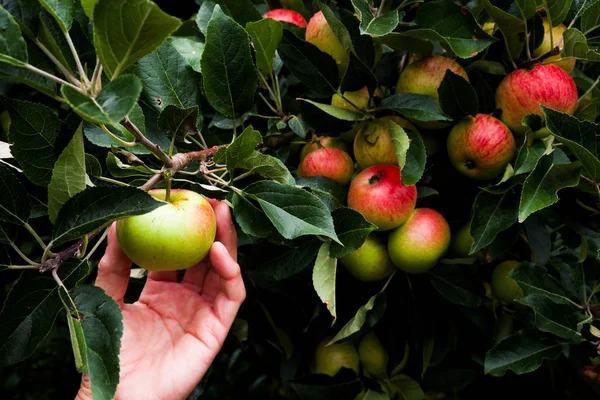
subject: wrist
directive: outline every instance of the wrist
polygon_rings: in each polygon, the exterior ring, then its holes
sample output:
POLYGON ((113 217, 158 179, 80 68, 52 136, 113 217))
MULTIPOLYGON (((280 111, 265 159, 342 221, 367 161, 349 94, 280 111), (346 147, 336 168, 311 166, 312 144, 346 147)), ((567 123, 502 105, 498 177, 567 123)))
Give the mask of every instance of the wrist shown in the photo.
POLYGON ((92 400, 92 397, 91 386, 89 378, 84 374, 82 374, 81 385, 80 383, 80 388, 75 398, 75 400, 92 400))

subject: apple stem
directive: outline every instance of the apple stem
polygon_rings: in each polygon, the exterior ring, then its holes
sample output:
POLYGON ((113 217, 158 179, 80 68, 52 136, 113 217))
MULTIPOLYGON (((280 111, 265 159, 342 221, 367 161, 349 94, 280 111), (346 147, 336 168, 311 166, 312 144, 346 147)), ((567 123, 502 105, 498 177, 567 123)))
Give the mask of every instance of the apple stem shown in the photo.
POLYGON ((530 60, 522 64, 522 67, 527 68, 529 68, 534 65, 550 57, 560 54, 561 50, 558 46, 552 47, 549 51, 536 58, 530 60))
POLYGON ((172 178, 171 176, 167 178, 166 179, 166 187, 165 200, 166 202, 170 202, 170 197, 172 182, 172 178))

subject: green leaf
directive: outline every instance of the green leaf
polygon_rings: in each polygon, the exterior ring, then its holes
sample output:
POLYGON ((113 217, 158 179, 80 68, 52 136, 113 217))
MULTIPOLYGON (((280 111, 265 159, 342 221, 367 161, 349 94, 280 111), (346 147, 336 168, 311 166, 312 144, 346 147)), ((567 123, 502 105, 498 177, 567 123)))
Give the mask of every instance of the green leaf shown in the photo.
POLYGON ((474 284, 476 280, 471 266, 465 265, 449 265, 444 264, 439 266, 431 271, 429 277, 432 284, 439 294, 451 302, 458 305, 468 307, 477 307, 481 305, 483 301, 481 297, 475 294, 477 289, 474 284))
POLYGON ((260 207, 252 203, 251 200, 235 193, 232 199, 233 215, 241 230, 248 235, 259 237, 266 237, 273 233, 273 226, 260 207))
POLYGON ((94 11, 97 4, 100 0, 80 0, 83 9, 85 14, 90 20, 94 20, 94 11))
POLYGON ((525 296, 546 297, 557 304, 572 304, 561 286, 554 280, 549 275, 545 266, 538 266, 529 262, 523 262, 511 272, 511 277, 515 279, 524 292, 525 296))
POLYGON ((564 46, 561 52, 561 57, 566 58, 572 57, 581 60, 587 60, 595 62, 600 62, 600 54, 598 51, 590 49, 588 42, 584 34, 575 28, 570 28, 563 33, 564 46))
POLYGON ((328 344, 332 344, 342 340, 348 337, 361 330, 361 329, 366 321, 367 313, 372 310, 378 297, 382 295, 382 292, 379 292, 371 297, 367 302, 358 309, 356 313, 337 333, 330 341, 328 344))
POLYGON ((579 329, 578 323, 585 319, 585 315, 576 313, 576 309, 571 305, 569 306, 556 304, 544 296, 529 295, 517 301, 523 304, 530 306, 533 310, 535 314, 535 326, 541 331, 551 333, 562 338, 569 340, 576 344, 580 342, 582 338, 579 329))
POLYGON ((9 12, 0 5, 0 62, 11 64, 17 66, 22 66, 28 62, 27 46, 17 22, 9 12))
POLYGON ((156 200, 145 192, 137 188, 118 186, 120 187, 105 186, 88 188, 74 196, 65 203, 59 212, 53 233, 53 243, 59 244, 76 239, 105 226, 116 219, 131 216, 145 214, 165 204, 156 200))
POLYGON ((326 306, 335 321, 337 316, 336 311, 336 281, 337 259, 329 255, 329 251, 331 242, 328 241, 322 244, 318 252, 313 271, 312 277, 314 289, 321 300, 326 306))
POLYGON ((385 45, 393 49, 413 53, 422 56, 428 56, 432 54, 433 50, 433 46, 432 42, 409 36, 402 32, 393 32, 381 37, 374 38, 374 42, 385 45))
POLYGON ((19 163, 26 177, 36 185, 45 186, 50 182, 52 171, 56 158, 54 154, 54 143, 59 132, 59 120, 52 110, 42 104, 4 98, 4 103, 8 109, 11 120, 8 139, 11 144, 11 152, 13 156, 19 163))
POLYGON ((374 15, 371 10, 370 2, 367 0, 351 0, 354 8, 360 19, 360 33, 363 35, 370 35, 374 37, 379 37, 387 35, 395 29, 399 23, 398 10, 394 10, 379 14, 374 15))
MULTIPOLYGON (((19 279, 13 284, 0 313, 0 368, 17 363, 29 357, 50 332, 57 314, 61 308, 61 303, 58 292, 58 286, 52 277, 42 275, 37 272, 26 271, 22 273, 19 279)), ((76 262, 70 261, 61 266, 58 271, 59 276, 65 286, 70 289, 86 277, 91 272, 91 266, 86 262, 76 262)))
POLYGON ((205 37, 207 33, 207 27, 210 20, 212 16, 214 9, 216 5, 214 1, 208 0, 203 1, 195 19, 197 26, 205 37))
POLYGON ((406 161, 407 153, 410 146, 410 141, 408 136, 404 129, 400 126, 391 120, 386 120, 385 123, 389 132, 395 151, 398 162, 398 166, 402 169, 404 168, 406 161))
POLYGON ((600 27, 600 2, 595 1, 591 3, 585 10, 581 15, 580 23, 582 31, 586 34, 590 33, 597 28, 600 27))
POLYGON ((145 165, 138 165, 126 164, 121 161, 116 155, 112 153, 108 153, 106 160, 106 165, 109 172, 113 177, 118 178, 123 178, 135 176, 149 176, 154 175, 154 171, 145 165))
POLYGON ((68 316, 79 334, 75 343, 81 356, 82 367, 81 371, 87 375, 90 379, 92 395, 94 399, 108 400, 113 398, 119 381, 119 354, 121 347, 121 339, 123 332, 122 313, 117 303, 100 288, 92 285, 81 285, 74 289, 71 295, 78 310, 71 310, 72 314, 68 316))
POLYGON ((568 164, 554 164, 554 154, 549 154, 541 157, 537 165, 524 182, 520 201, 518 221, 521 222, 525 221, 529 215, 555 203, 560 199, 557 194, 560 189, 576 186, 579 182, 581 170, 581 163, 577 162, 568 164))
POLYGON ((425 394, 419 383, 407 375, 405 374, 400 374, 392 377, 391 381, 397 390, 404 400, 422 400, 426 398, 425 394))
POLYGON ((303 139, 305 139, 310 129, 309 125, 304 121, 301 115, 291 117, 287 123, 290 128, 295 134, 303 139))
POLYGON ((515 334, 501 341, 488 351, 485 356, 484 369, 485 373, 493 376, 500 377, 504 375, 509 369, 518 374, 523 374, 535 371, 542 365, 544 359, 550 359, 555 360, 559 358, 561 354, 562 343, 548 342, 540 340, 531 334, 526 335, 520 334, 515 334))
POLYGON ((478 108, 477 94, 475 90, 467 80, 448 69, 439 87, 438 92, 443 112, 455 119, 459 119, 467 115, 476 116, 478 108))
POLYGON ((525 139, 520 149, 515 160, 514 175, 524 174, 532 171, 536 166, 539 160, 547 151, 547 147, 543 141, 535 140, 530 146, 525 139))
POLYGON ((68 86, 61 86, 61 92, 63 96, 76 113, 86 120, 101 125, 116 125, 132 111, 141 93, 142 85, 140 79, 133 75, 123 75, 112 81, 106 85, 95 99, 83 94, 68 86))
POLYGON ((534 261, 536 265, 541 266, 546 265, 550 258, 552 247, 551 234, 548 227, 543 223, 543 217, 539 214, 534 214, 527 219, 524 224, 527 237, 527 241, 532 253, 532 261, 534 261))
POLYGON ((81 123, 74 136, 58 158, 54 166, 51 180, 48 189, 48 212, 50 220, 54 225, 60 209, 65 202, 76 194, 82 191, 86 188, 86 174, 85 155, 82 127, 81 123))
POLYGON ((427 159, 426 149, 422 139, 417 133, 409 129, 405 131, 408 135, 410 145, 406 154, 406 162, 404 166, 401 170, 402 181, 405 186, 409 186, 417 183, 423 175, 427 159))
POLYGON ((238 168, 244 169, 258 174, 265 178, 270 179, 283 184, 292 185, 296 182, 289 170, 282 161, 277 158, 270 155, 264 154, 258 151, 253 151, 249 156, 238 162, 237 167, 238 168))
POLYGON ((273 61, 278 46, 281 41, 283 33, 282 24, 274 19, 266 18, 259 21, 246 23, 246 29, 251 36, 256 54, 256 63, 258 69, 267 80, 271 76, 273 61))
MULTIPOLYGON (((7 78, 13 81, 25 84, 51 97, 56 96, 56 91, 57 85, 53 80, 33 72, 23 67, 19 67, 5 63, 0 63, 0 76, 7 78)), ((28 47, 28 52, 29 64, 30 64, 42 70, 51 71, 52 67, 46 57, 37 47, 37 46, 29 42, 28 47)))
POLYGON ((31 29, 37 27, 39 22, 39 16, 41 8, 39 0, 0 0, 0 6, 4 7, 4 9, 8 11, 19 24, 22 31, 31 36, 35 36, 34 35, 31 29))
POLYGON ((88 176, 95 177, 103 176, 102 175, 102 166, 97 158, 90 154, 86 153, 85 156, 85 170, 88 176))
POLYGON ((384 98, 381 103, 380 108, 391 110, 398 113, 407 118, 423 121, 450 121, 453 119, 444 113, 433 97, 429 96, 411 93, 398 93, 391 96, 384 98))
POLYGON ((49 12, 58 23, 63 31, 64 32, 68 32, 71 28, 74 17, 75 16, 76 8, 74 0, 39 0, 40 4, 49 12))
MULTIPOLYGON (((491 0, 481 0, 484 7, 500 30, 504 38, 506 45, 509 50, 510 56, 515 58, 519 56, 525 45, 524 35, 527 29, 527 21, 533 14, 529 15, 521 12, 518 16, 516 10, 511 8, 512 13, 508 10, 504 10, 497 6, 492 4, 491 0)), ((535 3, 527 0, 521 0, 522 5, 528 8, 527 4, 535 3)), ((513 4, 519 6, 518 1, 513 4)), ((535 4, 534 5, 533 12, 535 14, 535 4)), ((523 7, 520 11, 526 11, 523 7)), ((493 3, 498 4, 498 2, 493 3)))
POLYGON ((353 52, 353 45, 351 37, 346 27, 336 16, 329 5, 325 4, 319 0, 316 0, 316 4, 323 14, 324 17, 335 36, 338 40, 344 49, 348 54, 353 52))
POLYGON ((600 125, 587 121, 583 121, 563 113, 541 106, 541 108, 545 115, 547 128, 556 136, 558 140, 566 146, 581 162, 589 177, 600 183, 600 139, 596 134, 600 129, 600 125))
POLYGON ((199 109, 197 105, 187 108, 182 107, 170 104, 163 109, 158 118, 158 127, 169 136, 175 135, 177 138, 182 139, 189 134, 193 134, 198 131, 196 123, 199 113, 199 109))
POLYGON ((472 254, 484 247, 490 244, 499 233, 509 228, 517 222, 518 212, 518 195, 511 191, 498 195, 482 191, 476 196, 472 209, 470 228, 471 237, 475 238, 469 254, 472 254))
POLYGON ((331 212, 346 203, 347 193, 346 189, 334 180, 321 176, 314 176, 312 177, 297 177, 296 181, 296 185, 307 189, 321 200, 327 207, 331 212))
POLYGON ((169 41, 172 46, 176 49, 179 54, 183 56, 193 70, 201 74, 201 57, 203 53, 204 49, 204 43, 196 38, 192 37, 171 37, 169 41))
POLYGON ((213 108, 222 114, 230 118, 236 118, 252 107, 256 90, 258 86, 258 76, 253 62, 248 35, 242 27, 222 12, 219 6, 216 6, 207 28, 206 43, 201 62, 203 74, 203 85, 206 98, 213 108))
POLYGON ((356 250, 363 244, 369 233, 377 229, 377 227, 366 220, 359 212, 347 207, 341 207, 333 210, 332 215, 337 235, 343 245, 333 242, 330 248, 330 255, 335 258, 341 258, 350 253, 356 250))
POLYGON ((410 30, 404 33, 404 35, 423 40, 438 41, 448 50, 454 52, 459 58, 469 58, 486 48, 497 40, 483 32, 470 13, 464 8, 456 4, 450 0, 441 0, 426 3, 417 10, 417 15, 414 21, 419 28, 410 30))
POLYGON ((266 248, 262 247, 258 247, 255 254, 259 261, 255 264, 261 265, 249 273, 254 281, 258 281, 277 282, 292 277, 313 266, 319 249, 322 244, 320 240, 315 239, 302 246, 297 247, 275 246, 272 245, 266 248), (266 260, 264 255, 265 250, 269 252, 269 256, 266 260))
POLYGON ((99 0, 94 9, 94 46, 101 61, 104 69, 108 76, 114 79, 123 71, 159 46, 167 37, 181 26, 180 20, 165 13, 154 3, 148 0, 99 0))
POLYGON ((544 0, 545 5, 547 5, 546 13, 548 14, 551 19, 553 26, 557 26, 563 22, 568 14, 573 0, 544 0))
POLYGON ((222 9, 228 15, 239 24, 245 27, 247 23, 261 20, 262 16, 253 3, 249 0, 214 0, 222 9))
POLYGON ((196 106, 199 102, 198 95, 200 78, 186 60, 170 42, 165 42, 155 51, 141 59, 138 64, 137 72, 143 83, 143 98, 158 111, 162 110, 168 105, 175 105, 184 108, 196 106))
POLYGON ((299 100, 306 102, 316 107, 326 113, 338 119, 346 121, 358 121, 364 119, 364 116, 360 113, 354 111, 339 107, 333 106, 329 104, 320 103, 307 99, 300 98, 299 100))
POLYGON ((262 143, 262 137, 260 132, 256 130, 251 126, 247 126, 244 131, 238 136, 226 147, 219 149, 213 158, 216 163, 222 164, 226 164, 227 168, 232 176, 234 169, 253 153, 258 145, 262 143))
POLYGON ((335 232, 333 220, 324 203, 315 196, 304 190, 293 186, 279 184, 272 181, 264 180, 252 184, 244 189, 244 194, 257 201, 267 216, 281 235, 285 238, 290 240, 305 235, 320 235, 330 238, 339 243, 340 242, 335 232))
POLYGON ((22 225, 28 220, 30 209, 28 194, 25 188, 11 170, 10 168, 0 163, 0 193, 3 193, 0 197, 0 221, 12 224, 22 225))

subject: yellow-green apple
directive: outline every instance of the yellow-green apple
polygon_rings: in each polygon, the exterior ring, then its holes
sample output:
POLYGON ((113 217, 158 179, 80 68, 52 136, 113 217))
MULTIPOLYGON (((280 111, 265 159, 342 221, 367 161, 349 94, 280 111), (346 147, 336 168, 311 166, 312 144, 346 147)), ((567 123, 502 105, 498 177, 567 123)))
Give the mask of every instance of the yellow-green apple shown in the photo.
POLYGON ((359 167, 363 169, 373 165, 386 164, 398 165, 398 161, 390 131, 389 123, 395 123, 404 129, 408 129, 420 135, 417 129, 412 123, 398 116, 387 116, 379 119, 372 119, 362 122, 359 126, 353 144, 354 157, 359 167))
POLYGON ((496 90, 496 106, 501 112, 501 119, 514 133, 523 134, 527 131, 527 127, 522 125, 522 119, 529 114, 535 114, 545 119, 539 105, 542 105, 571 115, 575 113, 578 97, 576 84, 569 74, 559 67, 553 64, 536 64, 530 69, 517 69, 503 79, 496 90))
POLYGON ((354 173, 354 162, 348 153, 337 148, 322 148, 308 154, 300 163, 297 172, 299 176, 307 177, 314 176, 324 176, 333 180, 344 186, 349 183, 354 173))
POLYGON ((339 259, 342 264, 355 279, 362 281, 377 281, 388 277, 393 273, 395 269, 388 255, 385 243, 379 238, 375 232, 371 232, 363 243, 358 249, 339 259))
MULTIPOLYGON (((212 206, 203 196, 193 191, 181 189, 171 189, 169 200, 166 204, 146 214, 121 219, 117 221, 116 230, 119 244, 125 253, 134 263, 143 268, 150 271, 187 269, 195 265, 203 259, 207 254, 214 241, 216 233, 216 218, 212 206)), ((153 189, 148 192, 156 199, 164 202, 166 195, 166 189, 153 189)))
POLYGON ((278 8, 269 11, 262 16, 265 18, 271 18, 278 21, 290 23, 295 25, 299 27, 306 27, 307 23, 305 19, 301 14, 296 11, 289 9, 282 8, 278 8))
POLYGON ((451 239, 451 231, 447 221, 438 211, 428 208, 416 208, 406 222, 391 232, 388 237, 388 252, 393 264, 402 271, 413 274, 426 272, 433 267, 448 249, 451 239))
POLYGON ((373 98, 382 96, 381 92, 377 87, 372 98, 366 85, 362 88, 355 91, 347 91, 343 92, 343 97, 336 93, 332 96, 331 105, 353 111, 359 111, 365 109, 372 108, 375 106, 373 98))
POLYGON ((404 186, 401 179, 401 171, 398 166, 385 164, 368 167, 355 176, 351 183, 348 191, 347 202, 348 206, 358 211, 370 222, 377 226, 379 232, 393 229, 404 223, 409 217, 416 205, 417 193, 415 185, 404 186))
MULTIPOLYGON (((550 26, 546 17, 542 18, 544 30, 544 37, 542 43, 532 52, 532 56, 535 58, 539 57, 551 50, 550 26)), ((561 55, 559 54, 544 59, 543 63, 549 63, 551 62, 569 73, 573 70, 576 62, 576 58, 568 58, 562 59, 561 55)), ((559 25, 552 27, 552 42, 553 46, 558 46, 561 51, 564 46, 563 34, 568 28, 563 24, 559 24, 559 25)))
POLYGON ((363 371, 370 377, 378 379, 384 379, 388 377, 387 364, 388 366, 389 355, 374 332, 372 330, 360 340, 358 347, 358 352, 360 361, 363 367, 363 371))
POLYGON ((314 361, 314 368, 313 372, 319 374, 324 374, 334 376, 339 372, 341 368, 347 368, 352 370, 358 374, 359 372, 360 361, 356 347, 349 341, 337 342, 328 346, 325 345, 332 339, 329 337, 325 337, 318 345, 315 352, 314 361))
POLYGON ((329 25, 321 10, 311 17, 307 25, 305 35, 305 40, 314 45, 322 51, 330 55, 335 61, 341 74, 345 72, 349 63, 349 55, 340 42, 329 25))
POLYGON ((304 145, 301 150, 299 157, 301 161, 309 154, 319 149, 324 148, 337 148, 344 151, 348 153, 349 151, 349 147, 347 143, 342 140, 338 137, 319 136, 316 141, 312 141, 304 145))
POLYGON ((450 248, 450 253, 455 257, 461 258, 468 257, 472 246, 474 242, 474 238, 470 235, 470 227, 469 223, 464 224, 454 232, 452 234, 450 248))
POLYGON ((471 178, 481 180, 490 179, 502 174, 516 151, 516 144, 512 133, 508 127, 498 119, 486 114, 478 114, 474 117, 467 116, 452 128, 447 139, 447 149, 449 158, 454 167, 462 174, 471 178))
POLYGON ((514 279, 510 276, 510 272, 520 264, 520 262, 515 260, 506 260, 497 265, 493 270, 490 283, 491 285, 493 295, 501 302, 505 303, 509 303, 524 296, 524 293, 522 289, 514 279))

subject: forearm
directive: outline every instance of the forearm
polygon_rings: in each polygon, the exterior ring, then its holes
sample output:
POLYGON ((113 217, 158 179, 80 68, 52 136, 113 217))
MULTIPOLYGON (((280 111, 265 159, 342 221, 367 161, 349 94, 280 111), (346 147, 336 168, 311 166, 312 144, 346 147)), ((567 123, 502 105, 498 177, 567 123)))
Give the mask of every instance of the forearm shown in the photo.
POLYGON ((90 381, 87 375, 83 374, 82 377, 80 388, 75 398, 75 400, 92 400, 92 395, 90 381))

